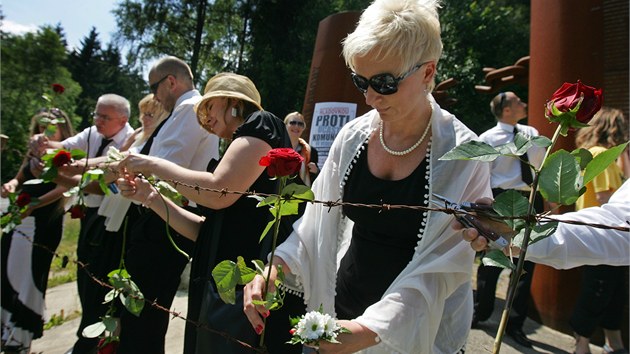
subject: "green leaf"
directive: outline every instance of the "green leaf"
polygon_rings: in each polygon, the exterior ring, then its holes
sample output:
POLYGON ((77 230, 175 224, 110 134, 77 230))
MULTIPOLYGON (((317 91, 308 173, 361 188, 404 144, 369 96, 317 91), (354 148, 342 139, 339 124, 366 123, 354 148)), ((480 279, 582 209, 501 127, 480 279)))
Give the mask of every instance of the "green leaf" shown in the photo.
POLYGON ((275 196, 269 196, 261 200, 257 205, 257 207, 261 207, 269 205, 275 205, 280 199, 279 197, 275 196))
POLYGON ((566 205, 574 203, 580 195, 580 183, 581 178, 579 165, 576 158, 565 150, 558 150, 547 158, 540 172, 539 181, 540 192, 544 198, 550 202, 566 205))
POLYGON ((87 156, 85 152, 86 151, 84 151, 80 149, 72 149, 70 153, 71 153, 71 157, 76 160, 82 159, 83 158, 87 156))
POLYGON ((237 261, 237 265, 240 273, 240 277, 237 282, 241 285, 244 285, 252 281, 256 274, 255 270, 248 267, 246 265, 242 256, 238 256, 237 261))
MULTIPOLYGON (((548 237, 552 235, 555 231, 559 222, 549 222, 542 224, 538 224, 533 227, 530 235, 530 239, 529 246, 548 237)), ((525 233, 525 229, 522 229, 512 240, 513 244, 519 247, 522 247, 525 233)))
POLYGON ((104 300, 103 304, 104 303, 108 303, 115 299, 117 291, 116 289, 112 289, 105 295, 104 300))
POLYGON ((454 148, 442 156, 439 160, 474 160, 490 162, 501 156, 500 152, 498 151, 490 145, 486 143, 478 141, 469 141, 454 148))
POLYGON ((263 231, 259 240, 259 242, 263 242, 262 241, 272 227, 275 223, 276 220, 274 219, 272 219, 267 225, 263 231))
POLYGON ((628 144, 627 142, 611 148, 599 154, 592 159, 587 165, 584 173, 583 184, 584 186, 588 183, 607 168, 611 163, 614 163, 618 156, 621 154, 628 144))
MULTIPOLYGON (((282 197, 288 195, 293 197, 302 199, 307 200, 314 200, 314 194, 312 190, 308 186, 294 183, 292 183, 286 186, 285 186, 281 193, 282 197)), ((291 200, 294 201, 301 202, 304 200, 291 200)))
POLYGON ((112 332, 113 332, 116 330, 117 326, 117 322, 115 318, 108 316, 107 316, 103 318, 103 322, 105 326, 107 331, 112 332))
POLYGON ((532 146, 532 144, 529 137, 520 132, 518 132, 515 136, 513 142, 516 148, 515 156, 516 155, 520 156, 526 153, 528 149, 532 146))
POLYGON ((124 269, 116 269, 109 272, 107 276, 110 278, 116 275, 122 278, 126 278, 124 279, 130 278, 130 276, 126 269, 122 268, 124 269))
MULTIPOLYGON (((528 199, 515 190, 507 190, 496 197, 492 208, 501 216, 509 217, 514 216, 526 216, 528 211, 529 202, 528 199)), ((512 220, 504 220, 504 222, 510 226, 514 231, 524 226, 525 221, 521 219, 514 219, 512 220)))
POLYGON ((235 304, 235 288, 240 278, 240 272, 237 264, 232 261, 224 260, 218 264, 212 271, 212 275, 215 281, 220 296, 223 301, 230 304, 235 304))
POLYGON ((297 215, 299 211, 299 203, 301 203, 301 201, 295 200, 290 200, 292 201, 287 201, 283 202, 282 207, 280 211, 280 216, 297 215))
POLYGON ((82 331, 82 335, 87 338, 96 338, 102 334, 106 329, 106 325, 102 322, 98 322, 88 326, 82 331))
POLYGON ((515 267, 513 263, 508 256, 507 256, 500 250, 489 250, 482 259, 483 264, 487 266, 491 266, 510 269, 514 271, 515 267))
POLYGON ((540 135, 542 136, 536 136, 529 138, 532 143, 532 144, 538 147, 546 148, 550 146, 552 143, 551 139, 547 138, 549 137, 544 136, 540 135))
POLYGON ((126 309, 131 313, 138 317, 140 314, 144 306, 145 302, 143 297, 137 299, 138 295, 133 295, 135 296, 128 296, 121 298, 122 301, 126 309))
POLYGON ((265 275, 264 272, 265 264, 260 260, 256 259, 251 262, 253 263, 255 267, 256 273, 263 276, 264 277, 266 277, 266 273, 265 275))
POLYGON ((40 175, 40 179, 41 179, 46 182, 50 182, 54 180, 57 177, 58 173, 58 169, 55 167, 49 167, 44 169, 43 173, 40 175))
POLYGON ((583 148, 579 148, 571 152, 572 155, 575 156, 580 166, 580 170, 584 170, 588 164, 593 158, 592 154, 588 150, 583 148))

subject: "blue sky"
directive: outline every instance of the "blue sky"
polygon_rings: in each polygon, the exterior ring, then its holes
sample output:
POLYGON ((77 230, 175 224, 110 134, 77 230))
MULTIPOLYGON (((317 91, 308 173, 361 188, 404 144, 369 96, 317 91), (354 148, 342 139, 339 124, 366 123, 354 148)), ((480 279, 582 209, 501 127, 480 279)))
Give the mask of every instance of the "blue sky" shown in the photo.
POLYGON ((81 39, 88 35, 92 27, 96 27, 102 45, 107 45, 116 29, 115 19, 111 11, 118 1, 110 0, 62 0, 58 1, 46 0, 5 0, 0 2, 4 19, 2 26, 3 30, 13 33, 23 33, 27 31, 35 31, 39 27, 46 24, 53 25, 60 23, 65 31, 69 48, 79 47, 81 39))

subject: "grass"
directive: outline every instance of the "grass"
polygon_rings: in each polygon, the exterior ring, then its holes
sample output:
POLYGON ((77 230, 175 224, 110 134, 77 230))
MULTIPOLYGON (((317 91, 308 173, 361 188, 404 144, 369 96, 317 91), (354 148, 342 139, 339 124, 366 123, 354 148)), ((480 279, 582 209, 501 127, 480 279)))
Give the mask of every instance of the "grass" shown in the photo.
POLYGON ((62 238, 56 252, 59 257, 55 257, 52 262, 48 280, 48 288, 74 281, 76 280, 77 269, 76 260, 76 250, 80 226, 79 219, 72 219, 66 214, 64 222, 64 230, 62 238), (63 261, 67 256, 67 262, 63 261), (63 263, 67 263, 65 268, 63 263))

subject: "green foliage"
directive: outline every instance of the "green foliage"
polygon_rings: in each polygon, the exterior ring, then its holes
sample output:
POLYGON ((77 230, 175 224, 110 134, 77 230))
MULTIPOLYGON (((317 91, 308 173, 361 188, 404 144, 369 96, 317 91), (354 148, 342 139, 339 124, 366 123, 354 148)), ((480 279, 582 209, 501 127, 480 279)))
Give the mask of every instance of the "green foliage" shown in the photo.
POLYGON ((81 87, 72 79, 70 74, 64 66, 66 58, 66 53, 59 34, 52 27, 43 27, 35 33, 29 33, 22 35, 15 35, 2 32, 2 43, 1 50, 2 64, 0 69, 1 81, 0 99, 2 103, 0 107, 0 114, 2 118, 2 132, 10 137, 7 150, 2 153, 2 180, 8 180, 14 176, 22 161, 24 155, 32 116, 40 109, 47 106, 47 102, 42 98, 42 94, 51 94, 51 84, 56 83, 62 84, 66 89, 63 95, 56 98, 56 105, 65 111, 72 117, 75 106, 75 100, 81 91, 81 87))
MULTIPOLYGON (((496 124, 489 108, 489 103, 494 95, 482 94, 475 91, 473 86, 485 83, 483 67, 499 68, 512 65, 520 58, 529 55, 529 17, 530 5, 528 0, 451 0, 443 2, 443 7, 440 11, 440 20, 442 28, 443 54, 438 67, 438 82, 450 78, 458 79, 459 84, 447 92, 459 101, 448 109, 473 130, 479 134, 496 124)), ((503 89, 513 91, 525 101, 527 100, 527 86, 512 85, 503 89)))

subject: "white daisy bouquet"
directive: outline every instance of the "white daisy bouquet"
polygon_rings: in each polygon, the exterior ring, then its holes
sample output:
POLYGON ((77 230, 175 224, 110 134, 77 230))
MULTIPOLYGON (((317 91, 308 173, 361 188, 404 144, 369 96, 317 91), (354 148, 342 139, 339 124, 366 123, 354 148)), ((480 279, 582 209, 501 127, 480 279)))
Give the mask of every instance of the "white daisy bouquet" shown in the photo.
POLYGON ((300 344, 318 347, 321 340, 333 343, 338 343, 337 336, 342 333, 352 333, 347 329, 337 324, 336 319, 327 314, 323 313, 321 305, 318 310, 309 312, 302 316, 290 319, 293 327, 290 331, 293 337, 288 343, 293 344, 300 344))

